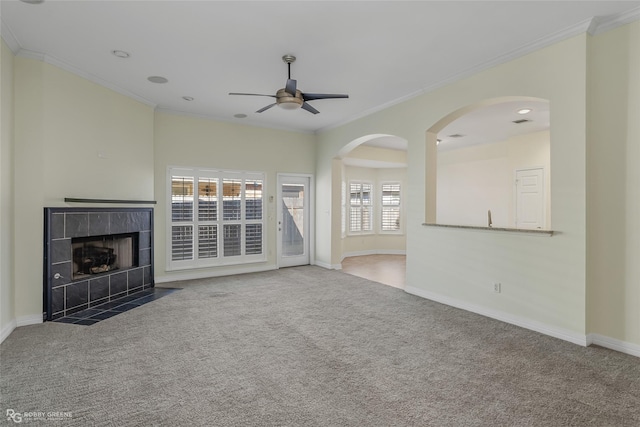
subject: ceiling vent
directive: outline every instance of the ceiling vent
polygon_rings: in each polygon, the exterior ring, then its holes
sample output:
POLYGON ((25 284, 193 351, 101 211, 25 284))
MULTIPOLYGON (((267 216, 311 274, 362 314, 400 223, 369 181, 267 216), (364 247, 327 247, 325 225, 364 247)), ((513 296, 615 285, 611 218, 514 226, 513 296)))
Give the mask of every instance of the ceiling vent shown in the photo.
POLYGON ((465 136, 466 135, 459 134, 455 133, 457 134, 448 135, 449 138, 460 138, 465 136))
POLYGON ((519 120, 514 120, 513 123, 517 124, 526 123, 524 122, 529 122, 532 120, 528 119, 517 119, 519 120))

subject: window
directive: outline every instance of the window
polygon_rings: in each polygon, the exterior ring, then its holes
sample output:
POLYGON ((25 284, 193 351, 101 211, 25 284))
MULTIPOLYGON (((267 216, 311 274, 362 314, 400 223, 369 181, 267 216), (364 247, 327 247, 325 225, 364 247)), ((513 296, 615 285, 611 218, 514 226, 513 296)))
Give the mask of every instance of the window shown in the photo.
POLYGON ((228 264, 265 261, 264 246, 265 234, 263 204, 264 173, 235 172, 195 169, 169 168, 169 208, 171 220, 169 226, 171 241, 168 257, 170 269, 195 268, 228 264))
POLYGON ((350 190, 349 215, 349 231, 352 233, 365 233, 372 232, 373 201, 372 200, 372 184, 359 182, 351 182, 349 186, 350 190))
POLYGON ((400 216, 401 200, 400 183, 383 183, 381 190, 381 232, 400 232, 400 216))

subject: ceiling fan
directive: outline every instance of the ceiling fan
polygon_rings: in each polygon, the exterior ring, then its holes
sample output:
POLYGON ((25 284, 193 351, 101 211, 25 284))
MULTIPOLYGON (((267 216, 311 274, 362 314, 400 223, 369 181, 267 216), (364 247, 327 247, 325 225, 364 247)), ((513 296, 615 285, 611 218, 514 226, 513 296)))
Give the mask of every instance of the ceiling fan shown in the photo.
POLYGON ((247 93, 229 93, 229 95, 238 95, 263 96, 275 98, 276 102, 266 106, 256 111, 257 113, 261 113, 277 105, 283 109, 292 110, 300 108, 317 115, 319 111, 307 103, 307 101, 325 99, 348 98, 349 96, 345 94, 332 94, 304 93, 297 89, 297 81, 291 78, 291 65, 297 58, 292 55, 285 55, 281 58, 288 66, 288 78, 285 87, 277 91, 275 95, 271 95, 247 93))

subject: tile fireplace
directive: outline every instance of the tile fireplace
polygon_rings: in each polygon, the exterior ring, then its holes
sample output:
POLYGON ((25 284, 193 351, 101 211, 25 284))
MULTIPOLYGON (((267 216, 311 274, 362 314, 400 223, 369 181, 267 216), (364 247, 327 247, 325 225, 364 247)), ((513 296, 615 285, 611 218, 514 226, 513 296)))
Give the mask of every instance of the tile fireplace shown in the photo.
POLYGON ((153 287, 153 208, 45 208, 44 241, 43 295, 45 320, 54 320, 153 287))

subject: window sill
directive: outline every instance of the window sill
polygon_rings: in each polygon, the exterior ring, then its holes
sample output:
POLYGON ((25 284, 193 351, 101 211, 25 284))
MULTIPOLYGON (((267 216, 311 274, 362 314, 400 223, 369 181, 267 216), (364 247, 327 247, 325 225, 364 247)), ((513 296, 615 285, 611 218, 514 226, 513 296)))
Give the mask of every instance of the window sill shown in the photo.
POLYGON ((518 233, 528 234, 541 235, 553 236, 555 232, 553 230, 539 229, 522 229, 499 227, 489 227, 477 226, 457 225, 444 224, 428 223, 423 223, 422 226, 433 227, 452 228, 477 230, 496 231, 518 233))

